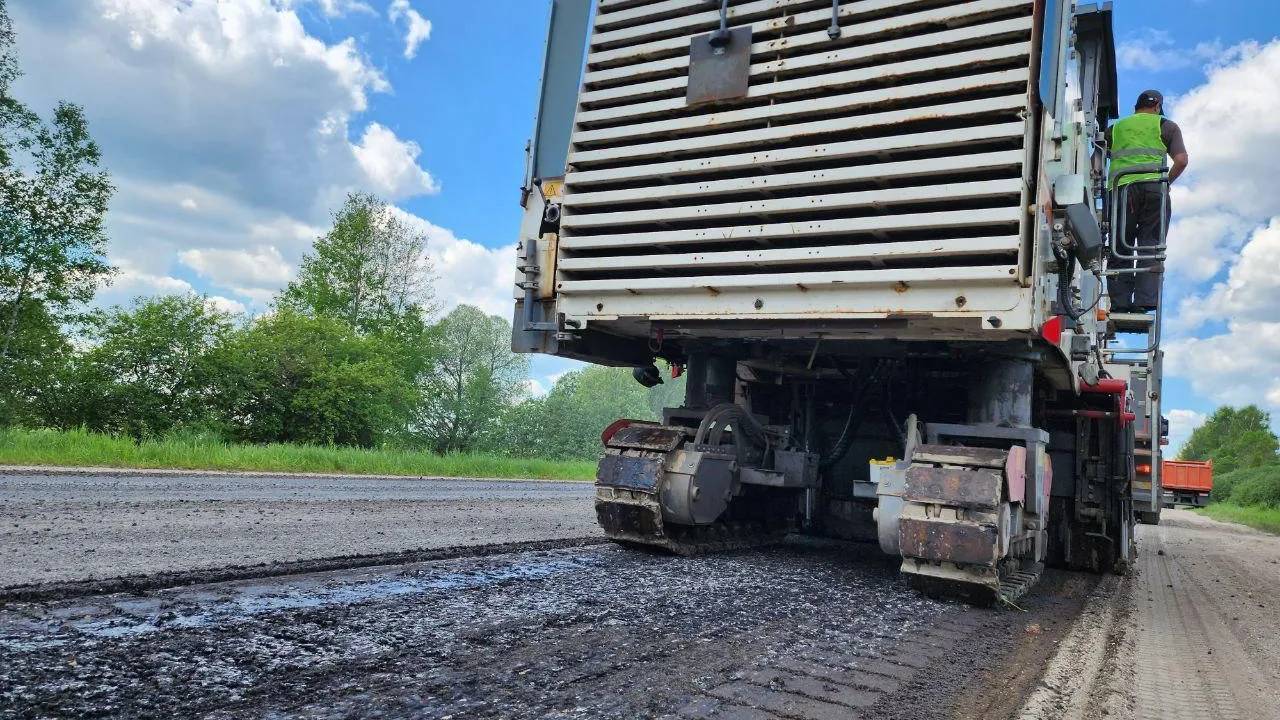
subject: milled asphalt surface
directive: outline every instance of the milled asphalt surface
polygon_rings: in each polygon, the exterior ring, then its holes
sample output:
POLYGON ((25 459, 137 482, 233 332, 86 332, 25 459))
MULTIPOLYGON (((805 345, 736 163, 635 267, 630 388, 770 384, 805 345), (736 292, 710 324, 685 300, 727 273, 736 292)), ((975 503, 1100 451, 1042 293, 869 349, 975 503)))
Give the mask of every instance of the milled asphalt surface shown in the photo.
POLYGON ((534 541, 597 535, 590 483, 436 479, 397 479, 169 474, 0 474, 0 587, 248 565, 470 545, 534 541))
POLYGON ((1022 698, 1035 678, 1012 675, 1003 660, 1029 641, 1048 647, 1053 624, 1067 624, 1090 585, 1056 574, 1022 604, 1025 611, 977 609, 925 599, 898 580, 898 560, 881 555, 875 546, 793 541, 781 547, 684 559, 605 544, 199 585, 137 593, 86 596, 47 602, 16 602, 0 607, 0 717, 407 718, 750 720, 910 720, 1008 717, 991 694, 1022 698), (982 705, 973 710, 968 690, 982 689, 982 705), (1046 628, 1044 636, 1025 633, 1028 622, 1046 628))
POLYGON ((1139 557, 1133 574, 1105 579, 1048 665, 1042 682, 1019 716, 1025 720, 1135 718, 1141 720, 1177 720, 1280 719, 1280 560, 1280 537, 1233 524, 1218 522, 1184 510, 1165 509, 1159 526, 1139 526, 1139 557))

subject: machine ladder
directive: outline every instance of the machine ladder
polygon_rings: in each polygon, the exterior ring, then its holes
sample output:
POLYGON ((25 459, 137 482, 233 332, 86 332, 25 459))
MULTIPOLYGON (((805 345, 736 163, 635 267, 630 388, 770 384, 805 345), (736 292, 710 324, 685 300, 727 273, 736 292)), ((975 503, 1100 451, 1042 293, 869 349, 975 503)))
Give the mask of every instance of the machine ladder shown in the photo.
POLYGON ((1162 503, 1161 453, 1160 448, 1163 436, 1162 403, 1162 360, 1161 339, 1163 319, 1163 265, 1167 258, 1167 211, 1169 200, 1169 182, 1167 168, 1163 165, 1128 168, 1117 176, 1117 180, 1127 175, 1159 172, 1161 202, 1159 243, 1155 246, 1141 248, 1135 238, 1127 237, 1128 194, 1133 185, 1115 187, 1108 194, 1109 218, 1109 238, 1105 277, 1112 278, 1151 272, 1159 273, 1156 310, 1151 313, 1110 313, 1102 350, 1106 365, 1127 368, 1136 419, 1134 457, 1134 506, 1143 522, 1156 523, 1162 503))

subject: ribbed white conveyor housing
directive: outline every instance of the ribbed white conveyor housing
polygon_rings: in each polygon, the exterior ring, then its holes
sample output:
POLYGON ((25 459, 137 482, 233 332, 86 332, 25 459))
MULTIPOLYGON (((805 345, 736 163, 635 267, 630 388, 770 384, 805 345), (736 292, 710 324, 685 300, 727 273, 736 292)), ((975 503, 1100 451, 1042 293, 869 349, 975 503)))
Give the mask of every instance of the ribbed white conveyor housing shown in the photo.
POLYGON ((705 0, 599 0, 570 151, 557 265, 556 289, 571 315, 681 317, 775 314, 833 315, 1008 310, 1024 296, 1029 263, 1024 218, 1034 162, 1028 140, 1028 83, 1033 56, 1033 0, 843 0, 839 10, 840 38, 831 40, 831 0, 735 0, 730 4, 729 27, 752 26, 749 95, 715 104, 686 104, 690 39, 718 28, 718 3, 705 0))

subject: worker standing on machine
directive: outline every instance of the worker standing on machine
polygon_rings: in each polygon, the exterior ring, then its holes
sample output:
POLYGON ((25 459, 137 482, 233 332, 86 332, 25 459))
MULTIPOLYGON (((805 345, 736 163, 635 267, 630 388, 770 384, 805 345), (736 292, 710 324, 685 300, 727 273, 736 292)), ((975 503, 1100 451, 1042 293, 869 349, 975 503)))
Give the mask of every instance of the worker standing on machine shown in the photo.
MULTIPOLYGON (((1128 187, 1127 192, 1115 194, 1116 198, 1126 198, 1125 237, 1131 245, 1135 243, 1139 253, 1150 254, 1152 248, 1162 245, 1161 226, 1167 226, 1171 213, 1171 203, 1164 202, 1164 219, 1161 218, 1162 196, 1159 172, 1129 174, 1116 179, 1121 172, 1140 166, 1163 166, 1167 154, 1174 162, 1168 174, 1170 185, 1186 170, 1189 160, 1181 129, 1177 124, 1163 117, 1163 96, 1159 91, 1149 90, 1139 95, 1134 114, 1119 121, 1105 132, 1110 150, 1111 190, 1128 187)), ((1108 282, 1112 313, 1155 311, 1159 300, 1163 269, 1152 259, 1136 260, 1138 268, 1152 268, 1151 272, 1112 276, 1108 282)))

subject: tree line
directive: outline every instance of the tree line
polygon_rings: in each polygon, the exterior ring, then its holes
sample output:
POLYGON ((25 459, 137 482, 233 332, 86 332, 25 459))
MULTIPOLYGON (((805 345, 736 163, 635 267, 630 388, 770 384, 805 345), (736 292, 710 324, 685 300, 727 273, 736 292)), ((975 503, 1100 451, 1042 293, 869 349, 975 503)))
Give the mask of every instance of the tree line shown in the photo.
POLYGON ((1202 425, 1195 429, 1178 455, 1181 460, 1213 461, 1214 474, 1212 498, 1246 506, 1280 507, 1280 441, 1272 429, 1270 415, 1254 404, 1242 408, 1220 407, 1202 425))
POLYGON ((60 429, 81 428, 147 440, 179 434, 253 443, 278 442, 423 448, 439 452, 482 452, 556 458, 589 458, 599 452, 599 431, 616 417, 652 418, 647 392, 624 369, 588 368, 563 375, 544 397, 530 391, 528 358, 510 351, 510 322, 463 303, 439 318, 424 235, 398 210, 370 194, 351 194, 301 263, 296 278, 278 293, 267 311, 255 317, 232 315, 198 294, 140 297, 124 307, 94 307, 94 294, 117 274, 109 261, 105 218, 114 189, 81 107, 64 101, 45 119, 9 92, 19 74, 11 23, 0 0, 0 425, 60 429))

